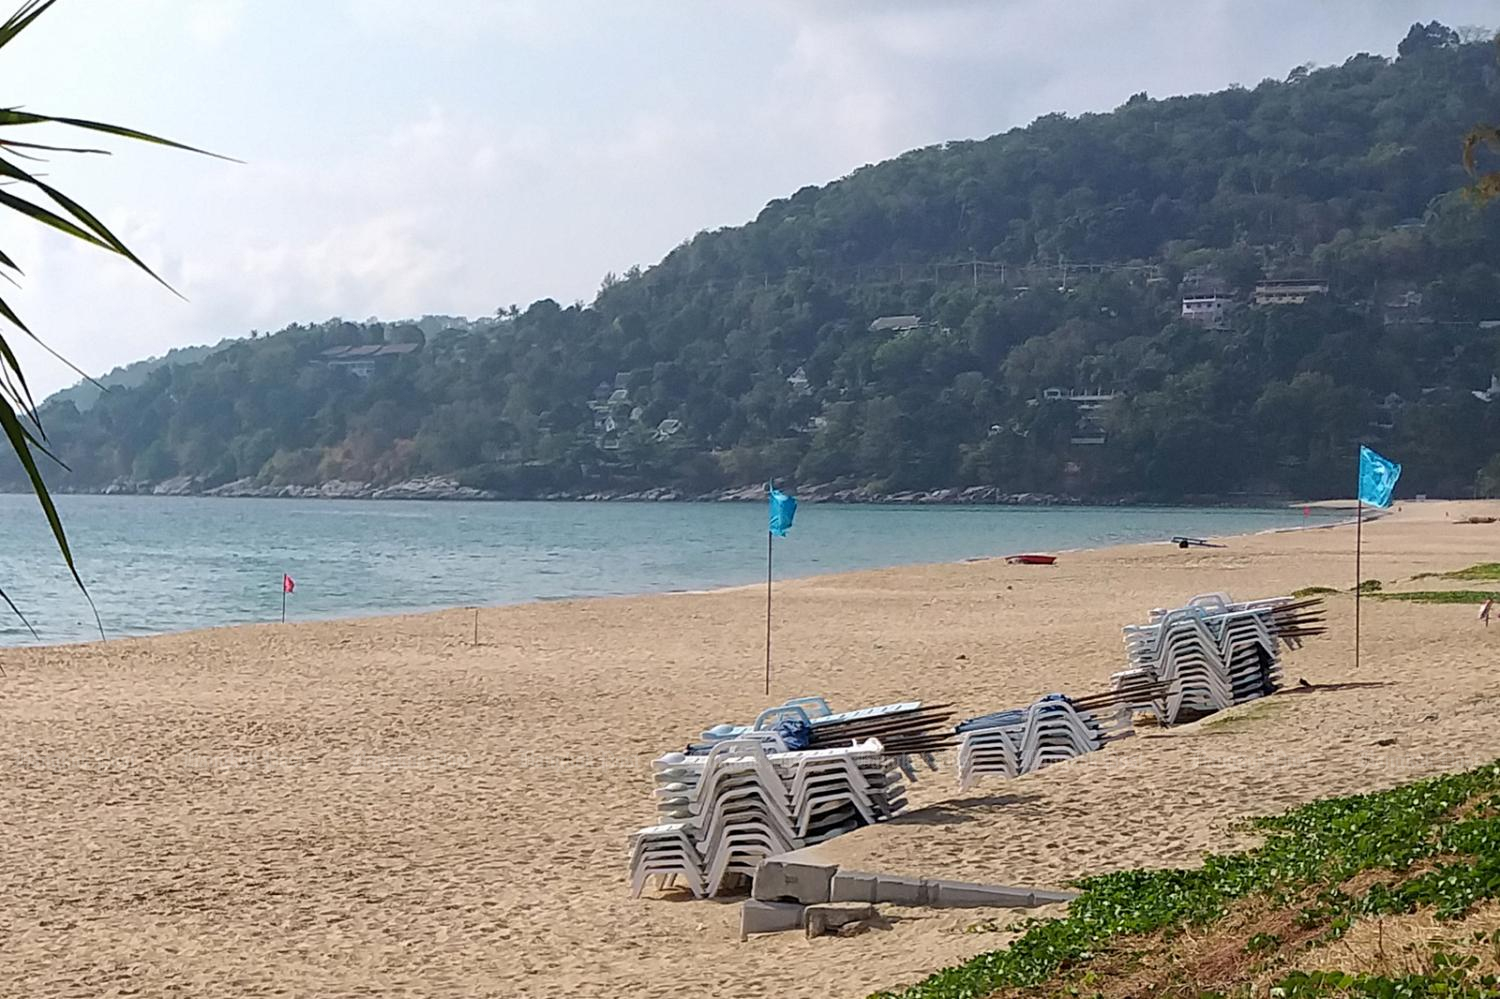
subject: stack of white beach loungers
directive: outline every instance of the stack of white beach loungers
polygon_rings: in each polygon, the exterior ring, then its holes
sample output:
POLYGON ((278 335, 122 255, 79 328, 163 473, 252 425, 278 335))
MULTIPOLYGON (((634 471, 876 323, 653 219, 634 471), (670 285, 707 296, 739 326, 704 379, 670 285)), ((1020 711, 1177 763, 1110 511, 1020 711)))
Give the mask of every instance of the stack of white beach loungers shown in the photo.
POLYGON ((1297 648, 1304 637, 1323 632, 1320 601, 1279 597, 1241 603, 1219 593, 1198 595, 1181 608, 1152 611, 1149 624, 1124 628, 1130 668, 1113 675, 1108 692, 1081 697, 1050 694, 1023 708, 984 715, 952 726, 950 706, 907 702, 835 714, 822 698, 797 698, 766 710, 750 725, 714 725, 682 751, 663 755, 652 763, 658 822, 630 836, 630 880, 634 897, 654 878, 663 886, 682 884, 700 899, 742 886, 765 859, 895 817, 906 804, 903 780, 916 780, 918 760, 937 770, 934 754, 957 745, 958 783, 966 790, 984 776, 1016 777, 1102 749, 1112 741, 1132 734, 1136 714, 1153 713, 1161 724, 1171 724, 1265 696, 1281 685, 1280 648, 1297 648))
POLYGON ((1150 624, 1127 626, 1123 631, 1131 667, 1111 676, 1112 690, 1129 710, 1153 713, 1162 725, 1192 719, 1274 693, 1282 684, 1280 649, 1298 647, 1305 636, 1321 633, 1321 601, 1280 597, 1237 603, 1221 592, 1196 596, 1181 608, 1152 610, 1150 624))
POLYGON ((1161 724, 1173 724, 1265 696, 1281 686, 1280 648, 1298 648, 1303 638, 1322 632, 1321 601, 1282 597, 1236 603, 1223 593, 1197 595, 1182 608, 1152 611, 1150 624, 1124 628, 1131 667, 1112 676, 1109 693, 1073 698, 1053 693, 1024 708, 973 718, 958 725, 958 781, 965 790, 986 775, 1014 777, 1104 748, 1109 742, 1132 734, 1135 714, 1153 713, 1161 724))
POLYGON ((630 875, 632 896, 639 896, 650 878, 662 885, 681 884, 699 898, 713 896, 752 877, 761 860, 894 817, 906 804, 900 758, 931 754, 952 742, 942 730, 949 718, 945 708, 909 703, 835 714, 819 699, 800 699, 767 711, 752 726, 718 726, 704 732, 702 741, 653 761, 654 794, 660 823, 637 831, 630 839, 630 875), (894 755, 879 735, 902 750, 894 755))
POLYGON ((1112 693, 1089 698, 1072 699, 1060 694, 1050 694, 1025 708, 985 715, 959 723, 956 729, 959 739, 957 766, 960 788, 967 790, 983 776, 1015 777, 1104 748, 1111 741, 1131 733, 1132 713, 1121 709, 1118 696, 1112 693))

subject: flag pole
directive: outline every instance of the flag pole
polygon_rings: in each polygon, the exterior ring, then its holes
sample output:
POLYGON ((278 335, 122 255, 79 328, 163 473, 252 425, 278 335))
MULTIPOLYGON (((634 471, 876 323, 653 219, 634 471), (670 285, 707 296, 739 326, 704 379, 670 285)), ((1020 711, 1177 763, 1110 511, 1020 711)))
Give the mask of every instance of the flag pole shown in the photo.
POLYGON ((1362 515, 1363 505, 1362 496, 1357 499, 1356 540, 1356 566, 1355 613, 1354 636, 1355 634, 1354 664, 1357 671, 1360 661, 1360 608, 1362 585, 1361 556, 1362 552, 1362 515))
POLYGON ((774 537, 774 532, 768 530, 766 594, 765 693, 768 697, 770 691, 771 659, 772 594, 772 564, 774 537))
POLYGON ((287 592, 284 578, 282 587, 281 614, 281 623, 285 624, 286 616, 286 602, 287 592))

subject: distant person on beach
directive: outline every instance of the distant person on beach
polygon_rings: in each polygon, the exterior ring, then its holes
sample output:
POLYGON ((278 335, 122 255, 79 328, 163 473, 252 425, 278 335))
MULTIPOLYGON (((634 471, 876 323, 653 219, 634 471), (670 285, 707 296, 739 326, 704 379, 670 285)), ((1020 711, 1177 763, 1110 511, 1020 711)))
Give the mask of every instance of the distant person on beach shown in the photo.
POLYGON ((1480 607, 1478 615, 1479 619, 1483 622, 1484 626, 1488 626, 1493 605, 1493 600, 1488 598, 1483 601, 1480 607))

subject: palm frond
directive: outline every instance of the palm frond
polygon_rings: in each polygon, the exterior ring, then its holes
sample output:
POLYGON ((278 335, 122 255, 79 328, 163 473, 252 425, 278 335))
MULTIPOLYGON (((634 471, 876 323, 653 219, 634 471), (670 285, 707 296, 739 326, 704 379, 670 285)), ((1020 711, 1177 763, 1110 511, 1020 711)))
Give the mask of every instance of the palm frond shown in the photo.
POLYGON ((27 0, 20 8, 0 24, 0 48, 8 43, 57 1, 55 0, 27 0))
MULTIPOLYGON (((22 622, 35 640, 39 640, 39 636, 35 629, 30 622, 4 590, 0 588, 0 601, 4 602, 15 616, 22 622)), ((0 668, 0 676, 4 675, 3 668, 0 668)))
POLYGON ((237 163, 242 161, 134 129, 83 119, 26 112, 16 108, 0 109, 0 127, 36 124, 58 124, 147 143, 155 144, 237 163))
MULTIPOLYGON (((17 406, 33 414, 37 408, 18 360, 12 349, 4 338, 0 336, 0 371, 4 371, 7 382, 8 395, 17 406)), ((0 314, 9 318, 14 315, 6 304, 0 299, 0 314)))
POLYGON ((0 205, 11 209, 73 237, 110 251, 114 253, 114 248, 108 243, 46 208, 11 194, 0 187, 0 205))
MULTIPOLYGON (((38 154, 108 155, 106 150, 5 139, 0 139, 0 209, 7 209, 58 232, 126 259, 170 290, 170 286, 88 209, 14 161, 42 159, 38 154), (33 201, 15 192, 29 189, 41 198, 33 201)), ((60 517, 36 461, 40 455, 66 468, 48 446, 37 408, 18 359, 4 335, 0 333, 0 430, 22 467, 45 516, 59 552, 93 612, 102 639, 105 635, 102 621, 79 572, 60 517)), ((60 126, 212 156, 219 159, 232 159, 138 130, 80 118, 46 115, 9 107, 0 109, 0 128, 36 125, 60 126)), ((0 24, 0 49, 12 41, 55 4, 57 0, 26 0, 0 24)), ((44 343, 5 301, 0 298, 0 319, 22 332, 91 383, 100 384, 44 343)), ((3 271, 22 273, 18 263, 0 250, 0 276, 11 278, 3 271)), ((8 595, 0 590, 0 599, 36 637, 36 632, 8 595)))
MULTIPOLYGON (((47 196, 76 222, 87 230, 88 235, 80 237, 96 243, 129 260, 166 287, 171 287, 139 258, 100 221, 84 207, 38 178, 0 157, 0 175, 35 188, 47 196)), ((55 221, 47 223, 56 227, 55 221)))
POLYGON ((19 148, 42 152, 103 155, 107 156, 112 154, 107 150, 90 147, 70 147, 28 142, 10 139, 0 139, 0 149, 15 149, 19 148))
POLYGON ((0 426, 26 473, 50 526, 65 562, 78 585, 82 588, 83 584, 79 575, 56 508, 31 452, 36 440, 25 427, 8 401, 0 399, 0 426))

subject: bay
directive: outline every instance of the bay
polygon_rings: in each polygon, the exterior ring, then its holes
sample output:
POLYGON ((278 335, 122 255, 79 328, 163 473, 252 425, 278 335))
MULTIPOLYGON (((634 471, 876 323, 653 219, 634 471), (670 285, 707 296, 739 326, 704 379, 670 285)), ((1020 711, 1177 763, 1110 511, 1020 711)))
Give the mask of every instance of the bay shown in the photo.
MULTIPOLYGON (((758 503, 405 502, 62 496, 57 500, 82 575, 110 638, 279 619, 283 571, 296 581, 287 617, 303 620, 554 599, 703 589, 765 580, 766 507, 758 503)), ((775 571, 780 578, 898 565, 1161 540, 1177 534, 1205 537, 1296 526, 1304 522, 1303 511, 1291 509, 890 506, 803 504, 789 538, 776 540, 775 571)), ((12 615, 0 607, 0 645, 87 641, 100 637, 92 613, 64 566, 33 497, 0 494, 0 584, 38 631, 37 639, 12 615)))

